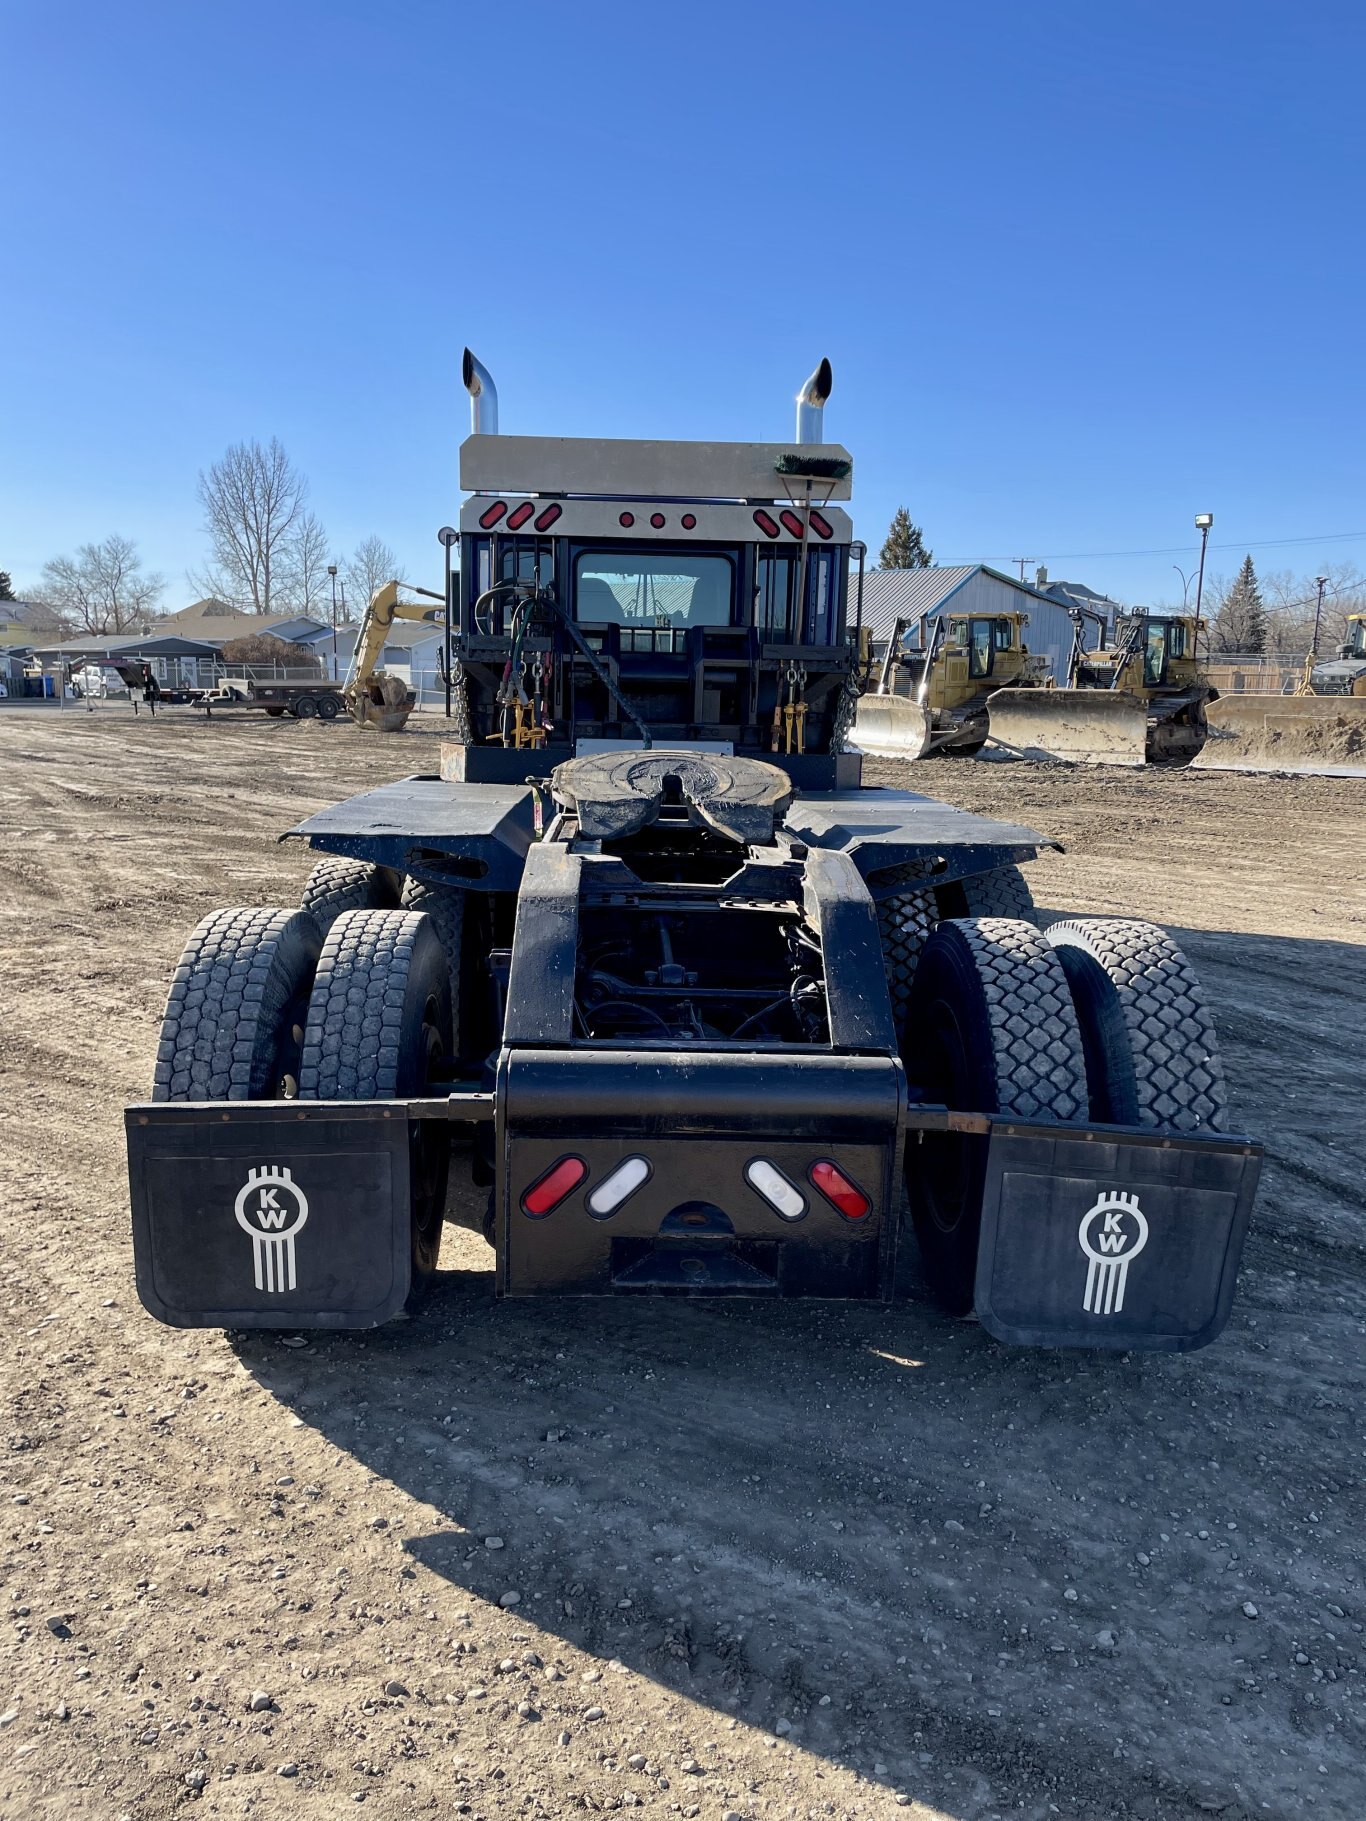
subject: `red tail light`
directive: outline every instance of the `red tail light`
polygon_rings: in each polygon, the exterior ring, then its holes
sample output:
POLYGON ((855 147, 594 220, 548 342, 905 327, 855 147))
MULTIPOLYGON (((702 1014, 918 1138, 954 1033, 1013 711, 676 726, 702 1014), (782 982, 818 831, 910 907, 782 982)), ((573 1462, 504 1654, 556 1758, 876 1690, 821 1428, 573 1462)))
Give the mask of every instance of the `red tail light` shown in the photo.
POLYGON ((490 505, 480 516, 479 523, 484 529, 492 529, 506 513, 507 509, 506 503, 500 500, 490 505))
POLYGON ((689 531, 695 528, 697 523, 696 516, 690 513, 683 513, 680 523, 683 529, 689 531))
POLYGON ((552 503, 543 510, 535 520, 535 529, 542 532, 547 530, 562 516, 563 508, 557 503, 552 503))
POLYGON ((619 516, 619 524, 625 528, 629 528, 633 526, 635 522, 635 518, 633 513, 629 511, 622 511, 619 516))
POLYGON ((664 514, 656 512, 651 515, 650 522, 651 526, 656 529, 660 529, 664 528, 666 521, 664 514))
POLYGON ((517 530, 530 519, 535 508, 533 502, 525 501, 512 511, 507 520, 507 530, 517 530))
POLYGON ((771 538, 777 538, 780 534, 780 527, 770 514, 760 508, 753 513, 753 520, 760 530, 767 536, 771 538))
POLYGON ((851 1220, 864 1218, 870 1211, 871 1203, 861 1190, 830 1161, 823 1160, 812 1164, 808 1172, 809 1179, 816 1188, 842 1215, 851 1220))
POLYGON ((587 1176, 587 1166, 583 1160, 575 1156, 566 1156, 557 1161, 523 1195, 521 1204, 524 1212, 535 1219, 549 1215, 587 1176))
POLYGON ((801 539, 804 535, 805 528, 802 519, 795 513, 789 510, 784 510, 779 515, 782 524, 794 538, 801 539))
POLYGON ((822 539, 830 539, 833 535, 833 529, 827 520, 817 511, 813 509, 810 513, 810 521, 811 525, 822 539))

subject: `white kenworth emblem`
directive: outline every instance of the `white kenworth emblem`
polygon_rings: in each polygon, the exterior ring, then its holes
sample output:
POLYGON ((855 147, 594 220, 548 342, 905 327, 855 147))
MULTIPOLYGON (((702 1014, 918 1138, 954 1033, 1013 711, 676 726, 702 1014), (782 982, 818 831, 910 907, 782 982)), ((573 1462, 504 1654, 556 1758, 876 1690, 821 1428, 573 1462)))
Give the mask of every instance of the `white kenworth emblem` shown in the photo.
POLYGON ((266 1166, 249 1170, 248 1180, 236 1197, 235 1214, 238 1223, 253 1241, 255 1288, 270 1294, 296 1288, 295 1238, 308 1219, 308 1203, 302 1190, 292 1179, 290 1169, 266 1166))
POLYGON ((1116 1191, 1103 1193, 1082 1218, 1078 1232, 1079 1243, 1089 1262, 1083 1305, 1086 1312, 1097 1315, 1116 1314, 1122 1312, 1129 1266, 1147 1244, 1149 1227, 1135 1194, 1116 1191))

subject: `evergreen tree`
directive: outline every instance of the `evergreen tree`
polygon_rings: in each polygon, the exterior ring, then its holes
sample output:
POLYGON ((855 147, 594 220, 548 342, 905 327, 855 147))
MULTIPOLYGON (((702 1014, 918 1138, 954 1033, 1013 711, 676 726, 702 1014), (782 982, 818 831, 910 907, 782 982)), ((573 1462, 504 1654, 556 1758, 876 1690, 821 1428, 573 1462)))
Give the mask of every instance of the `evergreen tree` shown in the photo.
POLYGON ((912 523, 905 506, 897 508, 880 554, 879 562, 882 569, 913 569, 932 566, 934 554, 925 547, 921 528, 912 523))
POLYGON ((1218 651, 1243 655, 1258 655, 1265 652, 1267 644, 1267 615, 1252 558, 1249 553, 1216 613, 1212 630, 1214 648, 1218 651))
POLYGON ((11 576, 9 572, 0 571, 0 601, 11 601, 16 599, 13 591, 11 576))

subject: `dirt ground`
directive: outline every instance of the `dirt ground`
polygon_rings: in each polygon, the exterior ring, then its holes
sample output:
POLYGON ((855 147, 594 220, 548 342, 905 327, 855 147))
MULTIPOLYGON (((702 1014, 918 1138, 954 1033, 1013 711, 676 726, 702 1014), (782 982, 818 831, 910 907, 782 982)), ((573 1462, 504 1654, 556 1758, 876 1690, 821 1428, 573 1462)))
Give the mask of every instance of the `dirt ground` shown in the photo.
POLYGON ((170 1331, 141 1312, 132 1283, 120 1108, 147 1093, 165 986, 189 926, 219 904, 295 902, 310 859, 275 837, 312 808, 384 779, 435 767, 434 727, 384 739, 346 727, 13 707, 0 710, 3 1179, 0 1183, 7 1475, 0 1497, 5 1633, 0 1659, 0 1812, 13 1817, 316 1816, 566 1816, 629 1808, 696 1817, 1124 1818, 1361 1816, 1366 1804, 1363 1740, 1363 1183, 1366 783, 936 761, 878 776, 1049 831, 1068 846, 1030 869, 1039 902, 1055 912, 1140 913, 1177 930, 1214 997, 1239 1125, 1266 1140, 1267 1168, 1231 1326, 1210 1350, 1183 1357, 1009 1351, 913 1295, 894 1306, 493 1302, 488 1249, 453 1230, 437 1292, 416 1321, 366 1335, 309 1339, 170 1331))

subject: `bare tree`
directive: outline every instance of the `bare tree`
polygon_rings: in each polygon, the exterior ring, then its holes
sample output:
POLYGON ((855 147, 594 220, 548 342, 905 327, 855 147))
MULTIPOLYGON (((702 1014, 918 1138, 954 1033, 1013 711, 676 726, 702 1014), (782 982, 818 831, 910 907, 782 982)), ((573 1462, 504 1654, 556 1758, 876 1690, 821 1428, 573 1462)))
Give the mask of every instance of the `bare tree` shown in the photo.
POLYGON ((329 542, 323 525, 312 511, 304 510, 297 519, 284 554, 285 572, 279 588, 280 599, 287 596, 289 607, 303 613, 325 608, 330 616, 331 586, 327 571, 330 557, 329 542))
POLYGON ((93 636, 124 632, 157 615, 165 583, 161 575, 145 572, 134 541, 113 533, 100 542, 82 544, 74 556, 57 556, 43 566, 42 603, 61 618, 93 636))
POLYGON ((212 549, 211 565, 190 579, 205 592, 264 615, 281 610, 280 594, 288 598, 292 549, 306 514, 307 481, 293 466, 277 438, 264 447, 256 440, 232 445, 222 458, 199 476, 198 492, 212 549))
POLYGON ((351 598, 350 604, 359 612, 363 610, 376 590, 388 581, 406 581, 406 572, 400 568, 396 552, 377 535, 371 535, 360 542, 345 567, 346 582, 351 598))

